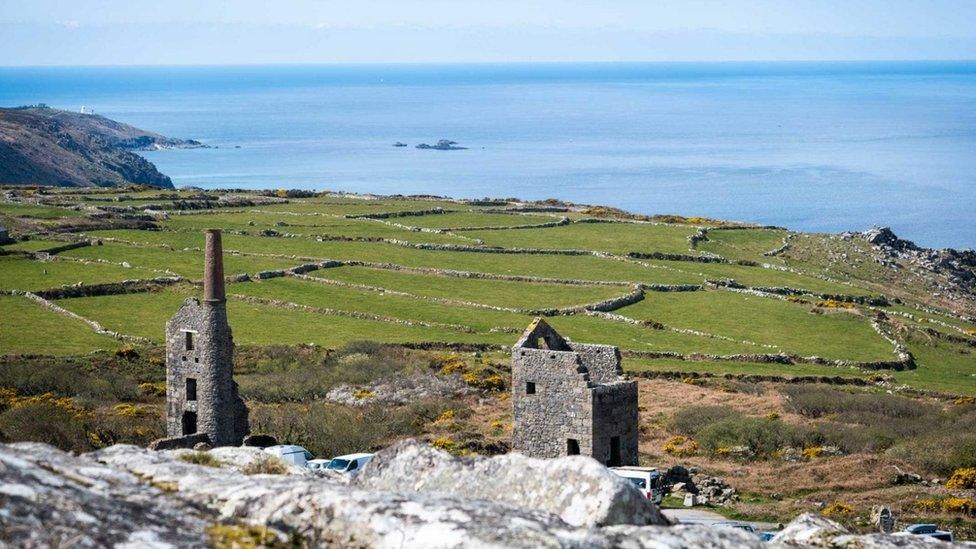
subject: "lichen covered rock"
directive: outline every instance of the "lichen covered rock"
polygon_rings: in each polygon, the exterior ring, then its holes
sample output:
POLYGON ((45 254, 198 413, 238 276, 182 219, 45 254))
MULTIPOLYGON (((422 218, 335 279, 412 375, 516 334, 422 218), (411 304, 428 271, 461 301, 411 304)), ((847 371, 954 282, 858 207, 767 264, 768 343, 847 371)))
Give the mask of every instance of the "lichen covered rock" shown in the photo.
POLYGON ((669 523, 653 503, 641 497, 628 480, 616 475, 595 460, 581 455, 549 460, 528 458, 517 453, 487 458, 479 457, 459 458, 414 441, 405 441, 390 447, 377 454, 354 480, 355 486, 367 489, 473 498, 521 506, 548 512, 558 516, 570 526, 587 527, 620 524, 643 525, 664 525, 669 523))

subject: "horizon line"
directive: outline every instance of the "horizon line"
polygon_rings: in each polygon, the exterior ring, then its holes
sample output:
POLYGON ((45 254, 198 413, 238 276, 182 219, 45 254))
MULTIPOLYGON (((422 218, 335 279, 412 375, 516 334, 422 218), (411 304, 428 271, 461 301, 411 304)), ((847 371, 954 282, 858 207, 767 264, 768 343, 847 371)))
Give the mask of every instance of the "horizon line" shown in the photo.
POLYGON ((124 64, 95 63, 89 64, 30 64, 14 65, 0 64, 0 69, 61 68, 189 68, 236 67, 296 67, 305 66, 356 67, 383 66, 490 66, 574 65, 690 65, 701 64, 724 65, 747 64, 755 65, 792 64, 845 64, 850 65, 880 63, 903 64, 919 63, 966 64, 976 63, 976 58, 953 59, 937 58, 914 59, 893 58, 889 59, 793 59, 771 60, 752 59, 730 60, 627 60, 615 61, 601 60, 481 61, 365 61, 349 62, 339 61, 305 62, 237 63, 176 63, 144 64, 140 63, 124 64))

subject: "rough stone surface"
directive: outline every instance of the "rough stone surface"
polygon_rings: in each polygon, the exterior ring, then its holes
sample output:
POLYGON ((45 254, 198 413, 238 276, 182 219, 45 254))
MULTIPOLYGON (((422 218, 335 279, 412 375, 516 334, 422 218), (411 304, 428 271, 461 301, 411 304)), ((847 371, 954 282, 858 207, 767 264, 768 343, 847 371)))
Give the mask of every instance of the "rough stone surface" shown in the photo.
POLYGON ((541 319, 537 319, 528 329, 512 350, 513 450, 532 457, 552 458, 576 453, 592 457, 607 465, 637 465, 638 437, 637 383, 623 378, 619 350, 611 346, 572 343, 561 336, 541 319))
MULTIPOLYGON (((302 472, 290 475, 244 474, 242 464, 260 455, 256 449, 227 447, 211 450, 223 466, 196 465, 179 458, 186 450, 157 452, 132 446, 119 445, 79 457, 38 443, 0 444, 0 547, 203 547, 210 544, 207 531, 211 525, 262 525, 284 542, 297 538, 308 546, 377 547, 518 547, 619 548, 632 549, 706 547, 719 549, 772 547, 781 548, 815 544, 825 547, 946 547, 950 545, 915 536, 853 535, 827 520, 809 514, 788 525, 775 543, 763 544, 753 535, 731 528, 715 528, 699 525, 657 526, 626 525, 574 527, 555 514, 521 501, 515 504, 473 498, 469 495, 447 496, 413 492, 365 489, 302 472)), ((511 461, 496 470, 502 477, 515 479, 520 472, 529 480, 526 457, 510 456, 511 461)), ((541 489, 554 493, 574 487, 557 474, 536 479, 541 489)), ((495 482, 492 476, 473 479, 474 488, 495 482)), ((558 461, 577 462, 581 457, 558 461)))
POLYGON ((654 504, 641 497, 628 481, 612 473, 603 465, 588 457, 574 456, 550 460, 534 459, 515 454, 510 454, 488 458, 479 457, 459 458, 414 441, 405 441, 379 452, 353 481, 354 486, 368 489, 398 491, 479 499, 524 506, 553 513, 572 526, 599 526, 615 524, 669 524, 654 504), (561 479, 562 483, 553 483, 552 479, 561 479))

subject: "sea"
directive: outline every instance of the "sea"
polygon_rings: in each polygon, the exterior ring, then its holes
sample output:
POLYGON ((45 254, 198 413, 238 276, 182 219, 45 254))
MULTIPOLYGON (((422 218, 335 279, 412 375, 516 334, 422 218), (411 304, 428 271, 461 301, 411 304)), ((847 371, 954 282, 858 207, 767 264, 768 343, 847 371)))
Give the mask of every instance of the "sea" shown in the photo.
POLYGON ((486 197, 551 198, 617 207, 644 214, 671 213, 755 222, 806 231, 837 232, 889 225, 899 235, 930 247, 976 248, 976 62, 786 62, 778 63, 630 63, 209 66, 169 67, 0 67, 0 106, 41 103, 72 110, 86 109, 167 136, 200 140, 217 148, 141 152, 177 185, 210 188, 294 188, 387 194, 418 194, 473 198, 486 197), (414 145, 451 139, 467 150, 419 150, 414 145))

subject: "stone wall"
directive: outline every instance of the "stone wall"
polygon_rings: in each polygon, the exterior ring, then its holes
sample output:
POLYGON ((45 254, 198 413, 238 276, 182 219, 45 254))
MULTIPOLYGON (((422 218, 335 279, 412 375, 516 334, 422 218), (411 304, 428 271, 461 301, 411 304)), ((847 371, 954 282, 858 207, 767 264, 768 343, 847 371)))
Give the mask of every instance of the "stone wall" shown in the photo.
POLYGON ((567 455, 567 439, 576 439, 581 455, 592 455, 593 433, 592 403, 587 375, 579 372, 580 365, 576 353, 565 351, 552 351, 544 349, 526 349, 518 348, 513 350, 512 364, 513 422, 512 449, 531 457, 553 458, 567 455), (528 383, 534 384, 534 394, 527 393, 528 383))
POLYGON ((618 381, 613 383, 598 385, 591 389, 593 432, 593 444, 592 457, 605 464, 612 464, 614 457, 619 459, 618 465, 638 465, 638 386, 636 381, 618 381), (619 439, 619 456, 612 456, 611 451, 611 441, 615 438, 619 439))

